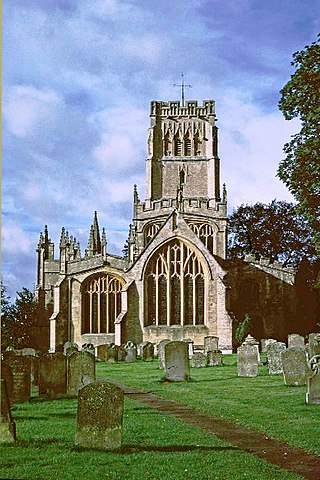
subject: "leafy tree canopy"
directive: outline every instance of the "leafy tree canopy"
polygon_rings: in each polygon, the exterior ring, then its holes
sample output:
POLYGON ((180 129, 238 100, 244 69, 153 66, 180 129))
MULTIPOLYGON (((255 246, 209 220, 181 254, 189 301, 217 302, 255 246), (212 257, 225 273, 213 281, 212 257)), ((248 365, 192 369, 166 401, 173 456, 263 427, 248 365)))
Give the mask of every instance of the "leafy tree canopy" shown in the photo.
POLYGON ((296 117, 300 119, 301 125, 300 132, 292 136, 292 140, 283 147, 287 157, 279 164, 278 176, 286 185, 298 202, 299 211, 305 215, 308 221, 313 228, 313 241, 318 252, 320 252, 320 42, 320 34, 317 40, 303 50, 294 53, 292 64, 295 69, 295 73, 281 91, 281 98, 279 102, 279 107, 286 120, 290 120, 296 117))
POLYGON ((277 260, 282 262, 284 266, 288 265, 297 266, 304 257, 312 261, 317 258, 316 251, 311 242, 313 232, 304 216, 298 213, 295 205, 284 201, 279 201, 273 200, 270 204, 266 205, 258 202, 252 206, 243 204, 235 210, 234 210, 229 219, 229 235, 228 239, 229 247, 229 255, 231 258, 242 257, 246 254, 251 254, 268 258, 271 263, 277 260))
POLYGON ((15 302, 12 305, 9 298, 6 293, 6 288, 1 282, 1 326, 2 336, 1 340, 2 348, 4 349, 9 346, 16 348, 22 348, 32 346, 32 329, 35 327, 37 319, 37 310, 38 306, 31 291, 24 287, 17 295, 15 302))

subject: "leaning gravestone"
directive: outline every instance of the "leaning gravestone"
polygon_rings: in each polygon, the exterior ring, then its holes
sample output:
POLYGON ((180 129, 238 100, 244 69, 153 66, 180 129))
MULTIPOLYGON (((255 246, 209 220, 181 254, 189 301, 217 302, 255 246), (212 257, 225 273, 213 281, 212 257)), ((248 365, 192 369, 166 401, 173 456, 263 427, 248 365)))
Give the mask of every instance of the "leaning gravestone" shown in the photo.
POLYGON ((286 346, 285 343, 281 342, 276 342, 268 345, 267 352, 268 368, 269 374, 279 374, 283 373, 283 370, 281 357, 281 353, 286 350, 286 346))
POLYGON ((16 440, 16 436, 15 423, 12 418, 9 399, 5 380, 1 379, 0 382, 0 391, 1 389, 0 396, 1 405, 0 430, 0 443, 14 442, 16 440))
POLYGON ((258 374, 258 369, 259 361, 258 352, 255 344, 247 344, 243 343, 237 350, 237 368, 238 376, 243 377, 256 377, 258 374))
POLYGON ((30 400, 31 392, 31 364, 30 357, 22 356, 16 356, 10 361, 10 365, 12 370, 13 388, 12 393, 12 402, 26 402, 30 400))
POLYGON ((308 355, 310 359, 316 355, 320 355, 320 333, 310 333, 308 337, 308 355))
POLYGON ((68 357, 67 368, 67 392, 68 396, 77 396, 80 389, 89 384, 95 381, 95 357, 87 351, 82 351, 78 352, 75 352, 68 357))
POLYGON ((284 380, 285 385, 292 386, 297 386, 306 385, 308 378, 312 375, 312 371, 310 369, 308 365, 307 358, 305 350, 300 348, 295 347, 291 347, 281 353, 281 357, 283 370, 284 380))
POLYGON ((40 357, 39 378, 39 394, 51 398, 58 398, 66 394, 67 378, 67 362, 66 358, 62 352, 51 354, 47 354, 40 357))
POLYGON ((305 347, 304 337, 298 334, 293 333, 288 335, 288 348, 295 347, 304 349, 305 347))
POLYGON ((188 353, 188 347, 186 343, 182 341, 173 341, 175 342, 170 342, 165 345, 165 380, 172 381, 188 381, 190 377, 190 371, 188 353))
POLYGON ((129 363, 133 363, 136 361, 137 353, 137 348, 135 344, 132 342, 130 341, 129 340, 125 346, 125 352, 126 350, 125 357, 125 362, 129 363))
POLYGON ((212 352, 215 351, 219 349, 219 337, 215 336, 208 336, 204 337, 204 350, 205 356, 208 352, 212 352))
POLYGON ((68 356, 75 352, 79 350, 78 346, 76 343, 72 342, 66 342, 63 347, 63 352, 65 356, 68 356))
POLYGON ((165 369, 165 346, 171 341, 168 339, 164 339, 160 341, 157 348, 158 354, 159 369, 165 369))
POLYGON ((220 366, 223 364, 222 360, 223 356, 222 351, 218 350, 214 351, 211 351, 207 352, 207 365, 210 366, 220 366))
POLYGON ((195 352, 190 360, 190 366, 196 368, 202 367, 206 367, 208 362, 207 357, 203 352, 195 352))
POLYGON ((121 447, 124 398, 124 394, 122 390, 114 385, 106 382, 95 382, 82 388, 79 392, 76 433, 75 440, 76 446, 89 449, 114 450, 121 447))
POLYGON ((143 361, 151 362, 154 358, 154 345, 150 342, 146 342, 141 345, 141 357, 143 361))

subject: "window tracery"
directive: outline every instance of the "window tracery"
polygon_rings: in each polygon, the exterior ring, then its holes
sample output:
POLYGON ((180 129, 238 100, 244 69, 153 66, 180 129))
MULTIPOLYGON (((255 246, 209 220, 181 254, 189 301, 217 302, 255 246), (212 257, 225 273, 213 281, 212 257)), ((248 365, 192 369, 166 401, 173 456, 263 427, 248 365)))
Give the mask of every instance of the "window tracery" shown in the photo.
POLYGON ((105 274, 98 277, 88 279, 84 284, 82 288, 82 334, 91 333, 114 333, 115 329, 115 321, 121 310, 121 291, 125 282, 109 274, 105 274))
POLYGON ((210 253, 214 254, 214 243, 215 233, 213 228, 211 224, 205 223, 189 222, 188 225, 203 243, 210 252, 210 253))
POLYGON ((147 268, 145 277, 146 293, 146 314, 145 325, 155 325, 159 326, 164 325, 203 325, 205 321, 205 284, 203 267, 198 257, 192 249, 179 239, 164 245, 164 246, 154 254, 147 268))

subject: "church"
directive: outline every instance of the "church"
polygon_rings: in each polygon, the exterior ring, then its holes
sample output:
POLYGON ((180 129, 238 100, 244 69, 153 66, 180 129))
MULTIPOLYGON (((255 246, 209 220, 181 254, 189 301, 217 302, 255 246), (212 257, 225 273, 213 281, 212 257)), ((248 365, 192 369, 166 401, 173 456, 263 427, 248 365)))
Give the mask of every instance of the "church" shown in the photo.
MULTIPOLYGON (((46 338, 50 352, 60 351, 66 341, 98 345, 108 343, 123 344, 130 340, 137 344, 147 341, 157 344, 164 339, 178 340, 189 339, 199 346, 204 345, 204 336, 219 336, 219 348, 225 353, 231 353, 233 341, 232 321, 237 303, 244 291, 251 291, 253 302, 265 287, 258 280, 252 281, 248 267, 252 267, 254 271, 266 271, 269 295, 273 296, 270 280, 276 282, 275 289, 279 298, 279 283, 286 285, 284 295, 288 296, 294 281, 292 272, 283 270, 280 266, 265 266, 253 259, 247 260, 245 282, 241 285, 239 265, 233 266, 227 261, 227 195, 225 186, 221 187, 215 105, 214 100, 204 100, 200 106, 197 101, 151 101, 150 126, 147 133, 146 196, 144 201, 140 200, 136 185, 133 192, 133 218, 129 230, 126 252, 123 258, 108 252, 105 228, 100 231, 97 212, 94 213, 87 248, 83 257, 80 253, 80 244, 62 227, 59 249, 59 258, 55 259, 53 243, 50 239, 47 228, 41 233, 37 250, 38 258, 36 297, 49 313, 38 324, 46 338)), ((278 311, 278 316, 271 315, 269 322, 264 315, 263 321, 267 327, 269 336, 273 334, 272 326, 292 320, 291 302, 287 302, 288 307, 285 312, 278 311)), ((257 315, 262 315, 259 307, 257 315)), ((281 296, 278 303, 283 304, 281 296)))

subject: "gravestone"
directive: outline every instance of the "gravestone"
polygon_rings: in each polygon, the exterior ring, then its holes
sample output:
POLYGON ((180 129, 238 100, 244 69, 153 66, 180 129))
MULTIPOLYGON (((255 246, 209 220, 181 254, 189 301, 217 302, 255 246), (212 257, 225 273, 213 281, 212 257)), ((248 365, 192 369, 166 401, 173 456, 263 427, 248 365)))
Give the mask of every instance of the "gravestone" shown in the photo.
POLYGON ((1 379, 5 380, 6 385, 6 389, 8 397, 9 404, 12 405, 13 391, 13 375, 9 360, 2 360, 1 363, 1 379))
POLYGON ((106 359, 106 352, 108 345, 109 344, 99 344, 96 349, 97 355, 97 359, 101 361, 105 361, 106 359))
POLYGON ((151 362, 154 358, 154 345, 150 342, 144 342, 141 346, 141 357, 143 361, 151 362))
POLYGON ((208 336, 204 337, 204 352, 206 356, 208 352, 211 352, 219 350, 219 337, 215 336, 208 336))
POLYGON ((93 344, 91 343, 86 343, 82 345, 82 349, 81 350, 85 352, 89 353, 95 357, 95 348, 93 344))
POLYGON ((22 356, 16 356, 10 360, 10 364, 12 371, 13 386, 12 393, 12 403, 21 402, 26 402, 30 400, 31 392, 31 364, 30 357, 22 356))
POLYGON ((1 403, 0 434, 0 443, 11 443, 16 440, 16 436, 15 423, 12 418, 9 399, 5 380, 1 378, 0 383, 0 391, 1 389, 0 396, 1 403))
POLYGON ((21 350, 21 355, 26 356, 36 356, 36 350, 33 348, 24 348, 22 349, 21 350))
POLYGON ((258 369, 259 361, 258 352, 255 344, 247 344, 243 343, 237 350, 237 368, 238 376, 243 377, 256 377, 258 374, 258 369))
POLYGON ((123 345, 117 346, 117 358, 118 362, 120 362, 125 361, 126 355, 126 349, 125 345, 121 344, 123 345))
POLYGON ((268 369, 269 374, 282 374, 283 372, 281 353, 286 350, 286 346, 285 343, 281 342, 276 342, 268 345, 267 351, 268 369))
POLYGON ((68 356, 75 352, 77 352, 79 349, 77 344, 73 342, 66 342, 63 347, 63 352, 65 356, 68 356))
POLYGON ((130 341, 129 340, 125 346, 125 362, 129 363, 133 363, 136 361, 137 353, 137 348, 135 344, 132 342, 130 341))
POLYGON ((308 388, 306 395, 306 403, 309 404, 320 404, 320 372, 316 372, 310 377, 309 377, 307 382, 308 388))
POLYGON ((189 359, 191 359, 194 353, 194 341, 190 339, 183 339, 183 343, 184 342, 188 344, 188 353, 189 359))
POLYGON ((182 341, 173 341, 175 342, 170 342, 165 345, 165 380, 172 381, 188 381, 190 377, 190 371, 188 353, 188 347, 186 343, 182 341))
POLYGON ((32 385, 38 386, 39 384, 39 370, 40 360, 38 356, 32 356, 30 357, 31 365, 31 381, 32 385))
POLYGON ((207 357, 204 353, 200 352, 195 352, 190 360, 190 366, 196 368, 202 367, 206 367, 208 362, 207 357))
POLYGON ((293 333, 288 335, 288 348, 295 347, 304 349, 305 348, 305 344, 304 337, 298 334, 293 333))
POLYGON ((218 350, 214 350, 216 351, 211 351, 207 352, 207 365, 211 367, 212 366, 221 366, 223 363, 223 356, 222 351, 218 350))
POLYGON ((67 392, 68 396, 77 396, 80 389, 89 384, 95 381, 95 357, 90 353, 86 351, 78 351, 80 352, 75 352, 68 357, 67 366, 67 392))
POLYGON ((278 341, 274 339, 261 339, 260 343, 261 345, 261 352, 267 352, 268 346, 273 343, 275 343, 278 341))
POLYGON ((123 405, 124 407, 124 394, 122 390, 114 385, 106 382, 95 382, 82 388, 79 392, 78 402, 77 423, 75 441, 76 446, 89 449, 114 450, 121 447, 122 437, 123 405))
POLYGON ((118 360, 118 349, 120 348, 113 343, 112 344, 108 344, 106 347, 105 354, 105 362, 108 363, 116 363, 118 360))
POLYGON ((320 355, 320 333, 310 333, 308 337, 308 355, 310 359, 316 355, 320 355))
POLYGON ((285 385, 294 386, 306 385, 308 379, 312 374, 312 373, 308 365, 307 358, 305 350, 300 348, 295 347, 291 347, 281 353, 281 357, 283 370, 284 381, 285 385))
POLYGON ((161 369, 165 369, 165 345, 169 343, 171 341, 168 339, 162 339, 164 340, 160 341, 157 347, 158 356, 159 368, 161 369))
POLYGON ((47 354, 40 357, 39 378, 39 394, 52 399, 61 397, 61 396, 66 394, 67 378, 67 360, 62 352, 47 354))
POLYGON ((243 343, 243 344, 248 345, 252 345, 256 347, 258 357, 258 361, 260 364, 260 354, 259 350, 260 342, 253 337, 253 336, 249 334, 245 339, 243 343))

